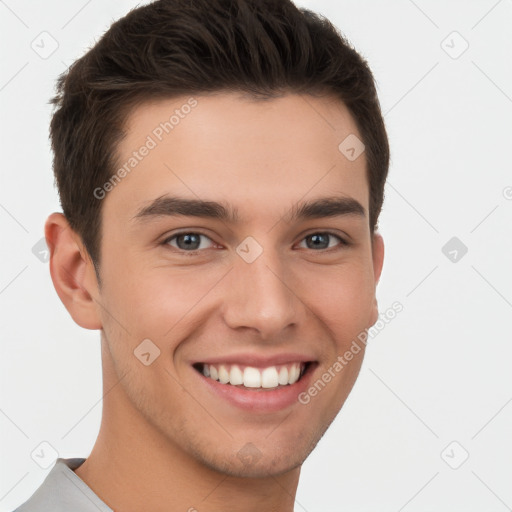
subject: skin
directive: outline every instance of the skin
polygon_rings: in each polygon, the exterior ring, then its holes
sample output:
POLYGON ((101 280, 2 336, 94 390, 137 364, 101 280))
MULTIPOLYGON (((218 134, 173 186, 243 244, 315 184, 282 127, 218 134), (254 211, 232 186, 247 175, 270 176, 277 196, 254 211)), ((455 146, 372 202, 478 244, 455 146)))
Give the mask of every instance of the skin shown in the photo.
MULTIPOLYGON (((357 335, 374 324, 379 317, 375 292, 383 264, 384 248, 382 237, 376 233, 372 237, 368 221, 369 194, 364 155, 350 162, 337 148, 350 133, 361 137, 347 109, 337 98, 291 95, 260 102, 232 93, 196 96, 198 105, 102 200, 101 287, 79 236, 71 230, 62 214, 54 213, 47 219, 46 236, 51 253, 50 268, 56 291, 77 324, 88 329, 101 329, 104 398, 101 430, 89 458, 76 472, 108 506, 124 512, 141 511, 292 511, 302 464, 338 413, 357 379, 364 355, 364 347, 307 406, 297 402, 275 413, 244 411, 215 395, 200 382, 190 361, 240 353, 277 354, 290 351, 308 355, 318 363, 310 382, 314 382, 348 349, 357 335), (241 220, 236 224, 206 218, 161 216, 140 222, 132 218, 143 205, 164 194, 226 202, 237 208, 241 220), (287 222, 285 217, 296 202, 334 196, 354 197, 365 208, 365 216, 351 215, 287 222), (198 253, 191 256, 174 241, 163 242, 178 230, 204 234, 198 253), (161 350, 160 356, 147 367, 132 353, 143 339, 149 339, 161 350), (248 236, 253 236, 264 250, 250 265, 237 254, 236 247, 248 236), (344 247, 335 236, 328 238, 329 249, 307 246, 308 235, 330 231, 351 242, 344 247), (259 460, 244 464, 236 454, 249 442, 259 450, 259 460)), ((174 98, 140 105, 131 113, 126 126, 127 135, 118 148, 119 162, 125 162, 161 121, 188 99, 174 98)))

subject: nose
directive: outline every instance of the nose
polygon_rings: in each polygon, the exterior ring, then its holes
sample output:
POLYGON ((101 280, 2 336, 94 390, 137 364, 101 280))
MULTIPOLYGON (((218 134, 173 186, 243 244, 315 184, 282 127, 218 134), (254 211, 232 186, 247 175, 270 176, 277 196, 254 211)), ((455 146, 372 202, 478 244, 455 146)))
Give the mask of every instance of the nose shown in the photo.
POLYGON ((286 328, 298 325, 299 318, 305 318, 305 306, 296 294, 293 281, 290 272, 284 272, 284 263, 270 250, 266 250, 254 261, 250 263, 239 257, 235 258, 234 267, 226 284, 227 291, 223 305, 223 314, 226 324, 233 329, 238 330, 244 328, 256 331, 260 339, 274 339, 285 334, 286 328))

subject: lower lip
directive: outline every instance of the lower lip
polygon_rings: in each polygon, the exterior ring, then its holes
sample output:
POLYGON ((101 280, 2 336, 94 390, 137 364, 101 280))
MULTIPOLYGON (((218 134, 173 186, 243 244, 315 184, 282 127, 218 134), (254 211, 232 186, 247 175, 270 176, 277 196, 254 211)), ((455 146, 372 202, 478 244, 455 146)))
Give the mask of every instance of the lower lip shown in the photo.
POLYGON ((276 389, 269 389, 259 388, 252 390, 221 383, 203 375, 193 368, 193 370, 209 389, 219 396, 236 406, 247 411, 260 412, 275 412, 288 407, 295 403, 298 403, 298 395, 307 389, 316 363, 310 363, 307 370, 297 382, 291 385, 287 385, 276 389))

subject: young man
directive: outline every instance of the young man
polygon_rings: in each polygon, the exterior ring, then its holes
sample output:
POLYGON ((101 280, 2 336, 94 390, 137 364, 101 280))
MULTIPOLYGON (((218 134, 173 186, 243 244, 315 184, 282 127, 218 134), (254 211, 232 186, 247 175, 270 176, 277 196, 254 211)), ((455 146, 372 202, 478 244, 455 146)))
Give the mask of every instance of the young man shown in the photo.
POLYGON ((388 168, 389 148, 373 78, 366 64, 327 21, 284 0, 160 0, 134 10, 111 26, 102 38, 59 79, 51 128, 54 168, 64 214, 53 213, 46 222, 46 239, 51 252, 50 270, 57 293, 77 325, 101 331, 104 397, 101 430, 88 458, 59 458, 40 488, 18 511, 195 511, 293 511, 301 466, 341 409, 355 382, 364 357, 364 334, 379 318, 375 292, 383 264, 383 240, 376 230, 388 168))

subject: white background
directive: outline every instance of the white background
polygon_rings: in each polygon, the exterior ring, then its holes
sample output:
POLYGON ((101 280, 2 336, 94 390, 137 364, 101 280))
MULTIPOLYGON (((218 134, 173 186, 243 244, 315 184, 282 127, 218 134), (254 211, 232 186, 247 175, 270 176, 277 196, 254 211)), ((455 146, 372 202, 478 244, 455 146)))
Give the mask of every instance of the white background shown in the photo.
MULTIPOLYGON (((512 314, 512 168, 510 156, 512 145, 512 0, 416 0, 302 1, 298 3, 326 15, 368 60, 376 78, 391 145, 392 160, 380 228, 386 243, 386 257, 378 293, 381 312, 399 300, 405 309, 370 341, 359 379, 335 422, 303 466, 295 511, 494 512, 512 510, 512 340, 510 325, 512 314), (454 236, 469 250, 454 263, 441 249, 454 236), (459 465, 465 452, 470 456, 457 470, 449 466, 459 465)), ((101 367, 98 331, 85 331, 74 324, 55 293, 47 267, 31 251, 43 235, 44 220, 51 211, 60 210, 52 175, 48 128, 51 111, 49 102, 57 76, 98 39, 113 21, 138 4, 131 0, 48 1, 7 0, 0 2, 0 21, 2 65, 0 74, 1 130, 0 244, 1 378, 0 415, 0 511, 9 512, 28 498, 49 472, 32 461, 31 454, 44 440, 54 447, 60 457, 87 457, 97 436, 101 414, 101 367), (46 30, 59 44, 55 52, 44 60, 30 46, 46 30)))

